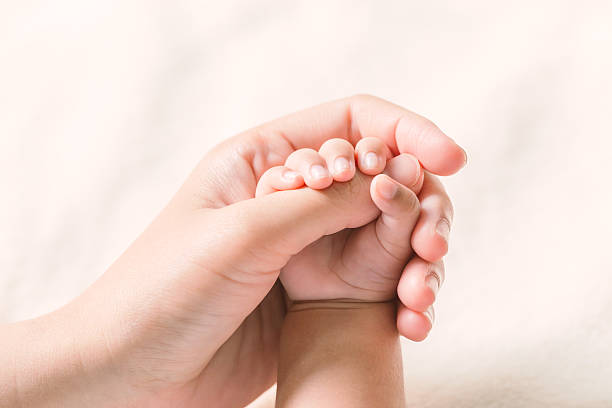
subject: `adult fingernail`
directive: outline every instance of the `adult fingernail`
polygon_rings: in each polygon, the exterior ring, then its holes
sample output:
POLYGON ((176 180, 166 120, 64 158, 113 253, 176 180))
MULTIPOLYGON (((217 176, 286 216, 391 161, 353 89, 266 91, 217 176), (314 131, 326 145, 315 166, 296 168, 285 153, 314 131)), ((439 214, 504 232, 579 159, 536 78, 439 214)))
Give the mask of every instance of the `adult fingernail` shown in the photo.
POLYGON ((436 226, 436 233, 442 237, 446 241, 448 241, 450 232, 450 224, 448 220, 445 218, 441 218, 443 219, 440 219, 436 226))
POLYGON ((432 327, 435 322, 435 314, 434 310, 432 306, 430 306, 423 314, 426 316, 432 325, 432 327))
POLYGON ((290 170, 287 170, 283 172, 282 177, 285 181, 290 182, 294 182, 300 175, 300 174, 294 171, 290 170))
POLYGON ((396 194, 398 190, 398 185, 388 178, 383 176, 381 176, 377 181, 376 188, 381 195, 387 199, 392 199, 396 194))
POLYGON ((467 165, 468 158, 467 153, 465 150, 466 149, 461 148, 462 151, 464 156, 464 166, 467 165))
POLYGON ((310 171, 311 176, 315 179, 321 179, 326 178, 330 176, 329 172, 327 168, 321 165, 316 164, 311 166, 310 171))
POLYGON ((334 170, 336 174, 338 174, 342 173, 350 168, 350 164, 348 159, 344 157, 337 157, 334 162, 334 170))
POLYGON ((429 273, 425 279, 425 284, 429 287, 430 287, 434 294, 436 296, 438 292, 441 284, 440 279, 440 278, 437 273, 433 271, 429 273))
POLYGON ((363 163, 364 161, 365 168, 370 169, 376 168, 378 164, 379 159, 377 154, 373 152, 368 152, 364 157, 363 163))

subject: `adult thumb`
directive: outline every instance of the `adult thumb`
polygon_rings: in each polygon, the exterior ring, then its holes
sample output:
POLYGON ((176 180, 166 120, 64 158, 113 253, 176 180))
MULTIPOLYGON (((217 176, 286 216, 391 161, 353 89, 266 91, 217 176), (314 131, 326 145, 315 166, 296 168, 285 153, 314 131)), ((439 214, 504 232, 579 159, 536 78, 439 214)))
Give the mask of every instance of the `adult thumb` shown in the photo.
POLYGON ((225 227, 222 232, 222 241, 236 248, 235 261, 246 262, 245 267, 250 268, 252 273, 259 273, 281 268, 288 261, 290 257, 321 237, 335 233, 345 228, 352 228, 364 225, 378 217, 379 211, 372 201, 369 192, 370 177, 358 175, 349 183, 337 183, 325 190, 313 190, 308 188, 278 192, 268 195, 235 203, 229 206, 216 210, 218 219, 225 219, 225 227))

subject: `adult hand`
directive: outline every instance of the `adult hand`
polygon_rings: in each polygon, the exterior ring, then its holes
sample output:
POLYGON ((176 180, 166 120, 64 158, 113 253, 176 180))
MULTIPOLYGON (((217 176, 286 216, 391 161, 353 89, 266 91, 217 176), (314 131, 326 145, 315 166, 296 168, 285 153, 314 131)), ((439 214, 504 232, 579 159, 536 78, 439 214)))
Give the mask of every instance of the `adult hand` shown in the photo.
MULTIPOLYGON (((65 377, 63 393, 54 400, 66 404, 67 389, 75 389, 90 403, 133 404, 196 406, 213 398, 219 406, 245 405, 275 382, 279 335, 286 308, 281 287, 276 283, 279 271, 294 254, 319 237, 347 228, 347 218, 325 203, 325 192, 308 196, 297 206, 286 206, 281 197, 253 199, 258 179, 268 168, 282 164, 291 151, 305 147, 317 148, 329 138, 345 138, 354 144, 361 138, 371 136, 382 138, 394 154, 409 153, 417 157, 425 169, 432 174, 449 175, 459 170, 465 163, 465 152, 428 120, 395 105, 371 96, 357 96, 324 104, 257 127, 224 142, 207 154, 163 212, 94 285, 72 303, 43 320, 27 323, 13 333, 16 337, 44 327, 47 343, 52 338, 71 338, 73 344, 55 348, 59 358, 51 364, 68 364, 75 375, 65 377), (312 214, 331 219, 324 231, 313 231, 310 227, 312 214), (282 240, 291 249, 278 253, 275 244, 282 240), (77 346, 78 362, 71 359, 77 346)), ((452 216, 450 201, 436 177, 427 173, 420 197, 423 212, 413 234, 412 245, 417 255, 407 266, 397 291, 403 303, 398 314, 399 332, 417 341, 425 337, 430 327, 426 315, 444 275, 440 259, 447 251, 447 236, 452 216), (435 282, 423 278, 430 275, 435 282)), ((37 394, 53 404, 54 399, 23 382, 15 401, 36 401, 37 394)))

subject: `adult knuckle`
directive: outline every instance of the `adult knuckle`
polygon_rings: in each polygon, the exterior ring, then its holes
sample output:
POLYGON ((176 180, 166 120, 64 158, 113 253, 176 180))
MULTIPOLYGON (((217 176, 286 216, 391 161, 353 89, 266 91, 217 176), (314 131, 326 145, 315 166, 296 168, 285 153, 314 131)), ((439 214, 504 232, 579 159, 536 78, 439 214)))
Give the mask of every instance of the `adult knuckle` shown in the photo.
POLYGON ((352 95, 349 99, 350 100, 354 102, 363 102, 370 101, 378 98, 370 94, 364 93, 357 93, 352 95))

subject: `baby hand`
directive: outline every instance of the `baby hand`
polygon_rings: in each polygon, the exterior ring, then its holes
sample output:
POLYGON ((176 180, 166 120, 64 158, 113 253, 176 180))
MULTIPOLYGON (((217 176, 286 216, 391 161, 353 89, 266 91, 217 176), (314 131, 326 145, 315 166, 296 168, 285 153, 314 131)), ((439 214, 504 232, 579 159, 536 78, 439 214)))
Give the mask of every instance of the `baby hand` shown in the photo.
MULTIPOLYGON (((412 254, 410 239, 415 224, 419 216, 419 204, 416 194, 421 190, 424 174, 419 163, 412 155, 404 154, 393 157, 385 144, 379 138, 363 138, 354 147, 345 139, 331 139, 324 143, 318 151, 310 149, 300 149, 290 155, 283 166, 273 167, 263 174, 257 186, 256 195, 260 196, 305 187, 317 190, 329 188, 334 191, 330 205, 346 208, 345 212, 353 214, 354 221, 350 228, 322 237, 293 256, 281 270, 280 279, 290 299, 295 301, 314 300, 346 299, 362 301, 387 301, 394 298, 402 271, 412 254)), ((322 226, 315 223, 329 223, 322 218, 313 222, 313 229, 320 230, 322 226)), ((295 195, 296 200, 302 199, 300 195, 295 195)))

